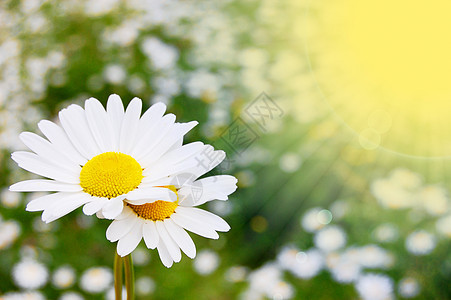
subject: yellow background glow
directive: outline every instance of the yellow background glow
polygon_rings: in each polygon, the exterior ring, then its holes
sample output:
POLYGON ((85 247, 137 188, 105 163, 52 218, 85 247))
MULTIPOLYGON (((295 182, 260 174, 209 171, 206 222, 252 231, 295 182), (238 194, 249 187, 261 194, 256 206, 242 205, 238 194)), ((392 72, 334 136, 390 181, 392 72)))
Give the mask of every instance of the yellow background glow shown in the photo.
POLYGON ((306 26, 316 29, 305 40, 312 71, 325 97, 337 114, 359 135, 363 148, 375 148, 379 146, 399 153, 425 157, 448 156, 451 151, 451 127, 449 123, 451 107, 451 47, 449 31, 451 27, 451 1, 435 0, 427 2, 397 1, 388 1, 332 0, 310 6, 308 13, 310 18, 306 26))

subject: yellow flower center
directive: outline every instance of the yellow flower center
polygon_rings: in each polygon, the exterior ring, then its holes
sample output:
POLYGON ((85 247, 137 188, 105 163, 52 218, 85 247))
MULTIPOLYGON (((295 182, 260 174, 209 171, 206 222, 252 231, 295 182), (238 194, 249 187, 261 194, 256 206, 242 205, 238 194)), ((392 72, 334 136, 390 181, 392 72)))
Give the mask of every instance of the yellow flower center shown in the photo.
MULTIPOLYGON (((128 203, 127 204, 136 214, 139 217, 147 220, 158 221, 162 221, 165 219, 170 217, 175 211, 178 205, 178 194, 177 197, 177 201, 171 202, 159 200, 154 202, 141 205, 135 205, 128 203)), ((176 187, 172 186, 163 186, 173 191, 177 194, 176 187)))
POLYGON ((80 174, 80 184, 84 191, 92 196, 103 197, 110 199, 129 192, 135 189, 140 184, 143 177, 142 172, 142 168, 136 160, 130 156, 122 153, 114 152, 105 152, 94 157, 87 162, 83 167, 80 174))

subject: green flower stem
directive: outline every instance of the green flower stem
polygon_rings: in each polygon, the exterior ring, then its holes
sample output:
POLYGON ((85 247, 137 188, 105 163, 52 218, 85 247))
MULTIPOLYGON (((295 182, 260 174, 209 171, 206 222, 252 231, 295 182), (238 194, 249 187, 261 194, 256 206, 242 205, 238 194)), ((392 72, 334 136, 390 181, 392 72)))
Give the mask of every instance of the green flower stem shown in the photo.
POLYGON ((123 275, 122 277, 123 269, 123 258, 117 254, 116 250, 115 252, 114 267, 114 279, 115 295, 115 299, 118 300, 122 300, 122 289, 123 275))
POLYGON ((135 299, 134 290, 134 275, 133 264, 131 254, 130 254, 125 257, 124 256, 125 272, 125 283, 127 294, 127 300, 133 300, 135 299))

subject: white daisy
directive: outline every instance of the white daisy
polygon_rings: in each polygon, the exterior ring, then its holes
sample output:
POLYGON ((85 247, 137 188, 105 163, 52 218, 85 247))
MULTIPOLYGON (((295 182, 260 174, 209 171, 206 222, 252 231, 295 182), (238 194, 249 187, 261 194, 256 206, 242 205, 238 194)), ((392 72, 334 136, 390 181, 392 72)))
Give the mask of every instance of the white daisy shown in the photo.
MULTIPOLYGON (((175 185, 167 185, 168 189, 172 189, 177 195, 178 200, 173 202, 160 200, 140 205, 128 204, 124 207, 122 214, 117 217, 108 228, 106 233, 107 239, 113 242, 118 241, 117 253, 122 256, 126 256, 136 248, 143 238, 148 249, 157 249, 162 263, 167 267, 171 267, 173 263, 181 260, 181 249, 189 258, 194 258, 196 254, 196 249, 191 237, 184 229, 205 237, 215 239, 220 238, 216 231, 225 232, 231 228, 223 219, 213 213, 194 207, 214 199, 226 200, 230 194, 236 190, 236 179, 232 176, 220 175, 192 181, 192 177, 183 183, 177 178, 175 185)), ((192 174, 196 174, 196 168, 191 170, 192 174)))
MULTIPOLYGON (((213 147, 197 142, 182 146, 183 136, 196 125, 196 121, 185 123, 176 123, 174 114, 164 115, 167 106, 161 103, 154 104, 141 116, 142 101, 134 97, 125 111, 120 97, 112 94, 108 100, 106 111, 99 101, 93 98, 86 100, 84 109, 77 105, 71 105, 58 113, 61 126, 47 120, 39 121, 38 126, 47 139, 26 131, 20 135, 21 140, 34 152, 18 151, 13 153, 12 157, 21 168, 47 178, 22 181, 11 186, 12 191, 30 192, 37 191, 56 192, 32 200, 27 206, 27 211, 43 211, 42 218, 46 223, 60 218, 83 205, 84 214, 91 215, 98 212, 98 215, 112 220, 121 213, 125 202, 132 205, 138 205, 159 200, 173 202, 177 200, 176 191, 163 187, 170 185, 175 175, 188 172, 195 175, 200 175, 210 170, 225 158, 223 151, 213 151, 213 147), (215 154, 215 158, 199 166, 199 156, 203 153, 215 154)), ((221 185, 221 180, 215 183, 208 179, 202 183, 212 188, 221 185)), ((202 197, 207 201, 211 198, 207 189, 202 197)))

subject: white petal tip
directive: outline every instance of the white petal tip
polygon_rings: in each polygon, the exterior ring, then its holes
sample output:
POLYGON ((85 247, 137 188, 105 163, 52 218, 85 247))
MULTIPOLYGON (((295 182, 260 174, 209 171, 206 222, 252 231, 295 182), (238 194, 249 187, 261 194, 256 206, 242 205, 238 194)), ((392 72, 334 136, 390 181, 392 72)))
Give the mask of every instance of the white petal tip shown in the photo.
POLYGON ((28 204, 25 209, 25 210, 29 212, 42 211, 43 209, 38 210, 34 209, 33 208, 30 204, 28 204))
POLYGON ((122 257, 124 257, 128 255, 129 254, 131 253, 123 253, 121 252, 120 254, 118 250, 118 255, 122 257))

